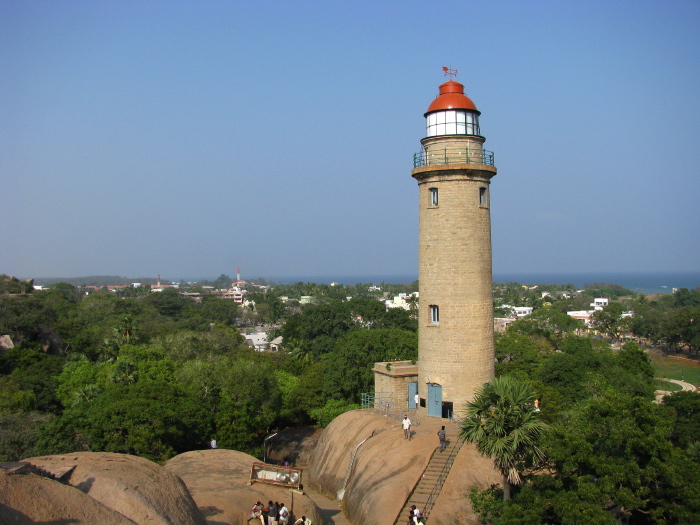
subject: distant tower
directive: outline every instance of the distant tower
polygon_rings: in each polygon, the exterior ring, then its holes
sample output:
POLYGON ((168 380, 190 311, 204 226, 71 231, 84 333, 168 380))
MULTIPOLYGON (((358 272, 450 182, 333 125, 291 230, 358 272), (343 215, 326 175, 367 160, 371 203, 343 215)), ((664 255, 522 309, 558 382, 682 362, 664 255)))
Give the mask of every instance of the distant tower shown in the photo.
POLYGON ((440 417, 463 412, 466 402, 472 400, 476 390, 494 377, 492 266, 489 190, 490 180, 496 173, 492 153, 483 149, 484 138, 479 129, 479 112, 472 100, 465 95, 463 85, 451 79, 455 71, 443 68, 450 79, 439 87, 439 94, 426 111, 427 135, 421 140, 422 150, 414 158, 412 174, 419 184, 419 283, 420 289, 418 387, 421 407, 419 413, 440 417))

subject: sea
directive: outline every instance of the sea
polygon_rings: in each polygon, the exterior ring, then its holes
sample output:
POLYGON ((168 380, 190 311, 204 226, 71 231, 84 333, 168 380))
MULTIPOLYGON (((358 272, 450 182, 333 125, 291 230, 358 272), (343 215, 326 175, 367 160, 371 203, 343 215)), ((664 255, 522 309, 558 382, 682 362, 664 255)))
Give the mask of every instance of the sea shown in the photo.
MULTIPOLYGON (((700 287, 700 271, 695 272, 654 272, 640 273, 628 272, 544 273, 494 273, 493 278, 494 282, 501 283, 517 282, 524 285, 547 284, 572 284, 577 288, 582 288, 594 283, 617 284, 634 292, 648 295, 657 294, 672 294, 674 288, 685 288, 692 289, 700 287)), ((417 274, 373 275, 320 275, 269 277, 264 279, 277 283, 286 284, 298 282, 305 282, 329 284, 334 282, 346 285, 350 285, 370 283, 377 285, 383 282, 393 284, 411 283, 417 280, 417 274)))

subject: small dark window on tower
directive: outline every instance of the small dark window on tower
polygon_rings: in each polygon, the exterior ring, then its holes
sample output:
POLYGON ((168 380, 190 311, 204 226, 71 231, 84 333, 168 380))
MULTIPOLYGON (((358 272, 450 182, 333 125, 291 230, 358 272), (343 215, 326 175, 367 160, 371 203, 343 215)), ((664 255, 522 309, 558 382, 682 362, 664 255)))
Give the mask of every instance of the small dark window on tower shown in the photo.
POLYGON ((430 309, 431 321, 432 324, 439 324, 439 307, 436 305, 430 305, 430 309))
POLYGON ((480 187, 479 190, 479 205, 484 207, 488 206, 488 189, 485 187, 480 187))
POLYGON ((429 189, 430 197, 430 206, 434 207, 439 205, 438 204, 438 189, 436 188, 431 188, 429 189))

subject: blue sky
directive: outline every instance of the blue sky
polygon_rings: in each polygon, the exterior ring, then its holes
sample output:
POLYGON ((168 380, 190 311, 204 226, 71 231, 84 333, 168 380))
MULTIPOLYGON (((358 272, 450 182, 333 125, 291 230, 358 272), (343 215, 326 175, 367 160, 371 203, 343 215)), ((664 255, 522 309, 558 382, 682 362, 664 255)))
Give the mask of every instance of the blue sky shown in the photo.
POLYGON ((442 66, 452 66, 481 113, 481 128, 499 170, 491 189, 494 273, 539 272, 697 271, 700 267, 700 4, 696 1, 482 1, 439 2, 37 1, 0 1, 0 272, 25 277, 64 277, 88 275, 161 276, 168 279, 233 275, 239 265, 244 276, 417 274, 417 185, 411 177, 412 157, 425 133, 424 113, 443 81, 442 66))

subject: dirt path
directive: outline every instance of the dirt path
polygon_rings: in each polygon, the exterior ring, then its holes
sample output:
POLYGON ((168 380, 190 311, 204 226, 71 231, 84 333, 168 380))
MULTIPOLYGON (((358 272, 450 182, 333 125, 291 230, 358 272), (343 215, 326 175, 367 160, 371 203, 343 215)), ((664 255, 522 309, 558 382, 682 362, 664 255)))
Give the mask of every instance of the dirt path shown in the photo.
POLYGON ((352 525, 350 521, 346 518, 342 512, 340 502, 329 498, 324 495, 315 492, 305 487, 304 486, 304 491, 307 495, 316 505, 323 520, 323 524, 318 525, 352 525))
MULTIPOLYGON (((693 385, 689 383, 683 381, 665 378, 657 378, 661 381, 664 381, 676 384, 682 387, 682 391, 697 391, 697 388, 693 385)), ((668 395, 672 395, 675 391, 655 391, 655 399, 657 403, 661 402, 664 396, 668 395)))

